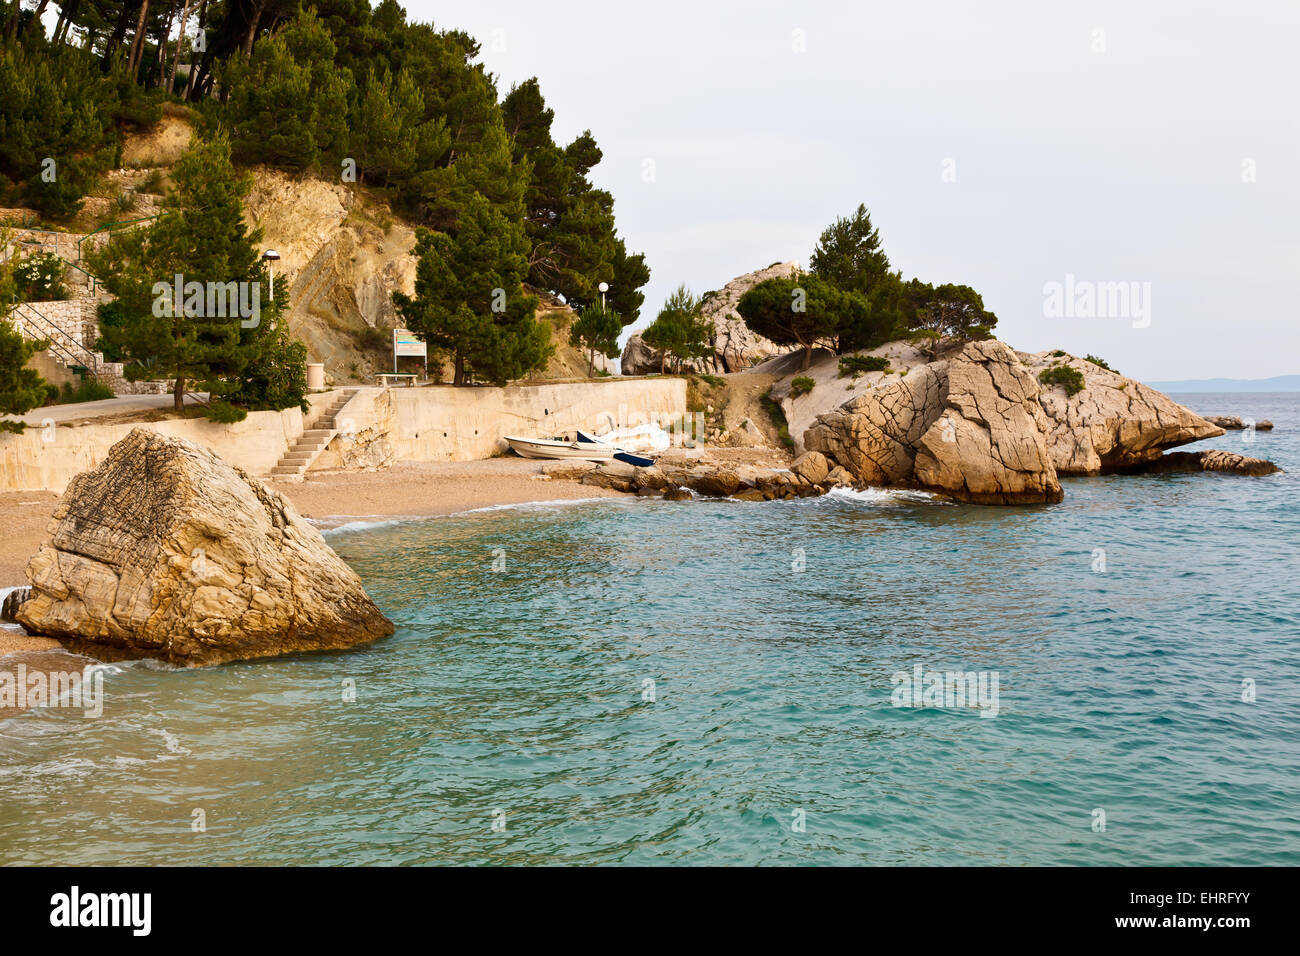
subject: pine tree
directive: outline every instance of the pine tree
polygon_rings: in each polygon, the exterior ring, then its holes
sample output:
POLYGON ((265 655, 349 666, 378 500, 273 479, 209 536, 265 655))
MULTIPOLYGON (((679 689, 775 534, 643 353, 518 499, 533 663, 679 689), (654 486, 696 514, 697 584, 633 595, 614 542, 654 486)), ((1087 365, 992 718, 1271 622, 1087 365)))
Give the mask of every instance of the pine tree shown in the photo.
POLYGON ((779 344, 799 346, 804 352, 802 368, 807 369, 810 365, 812 350, 819 342, 835 338, 844 327, 859 318, 855 313, 865 307, 862 298, 842 294, 819 276, 808 274, 797 274, 789 278, 772 278, 759 283, 746 292, 737 304, 737 310, 750 330, 779 344))
POLYGON ((421 228, 417 234, 416 252, 418 259, 414 298, 396 292, 392 298, 407 327, 432 347, 451 354, 455 370, 454 384, 466 384, 471 374, 501 386, 544 366, 552 350, 546 327, 535 319, 537 297, 526 294, 521 283, 527 271, 527 239, 520 224, 509 219, 486 198, 475 195, 462 211, 455 236, 421 228))
POLYGON ((570 329, 570 344, 583 349, 587 360, 587 373, 589 377, 594 373, 595 356, 597 352, 609 358, 615 358, 619 353, 618 339, 623 323, 619 315, 600 302, 594 302, 584 308, 570 329))
POLYGON ((261 302, 269 284, 256 247, 261 231, 249 232, 244 224, 242 202, 252 179, 233 170, 230 142, 219 134, 194 144, 173 169, 172 178, 176 186, 158 220, 149 227, 124 234, 91 257, 92 269, 117 300, 117 322, 100 328, 105 346, 128 361, 127 379, 173 378, 174 409, 181 410, 187 385, 209 391, 217 402, 246 404, 263 400, 284 402, 283 407, 301 403, 301 395, 271 389, 247 391, 260 372, 250 367, 272 355, 294 376, 306 355, 280 345, 276 317, 284 299, 274 304, 261 302), (195 301, 186 287, 178 299, 174 289, 177 275, 183 283, 216 284, 263 308, 257 316, 240 316, 231 301, 220 311, 204 298, 195 301))
POLYGON ((890 274, 890 262, 883 250, 878 230, 873 225, 865 205, 861 204, 851 216, 839 218, 823 232, 810 258, 810 272, 844 291, 866 294, 873 292, 877 283, 887 279, 890 274))
POLYGON ((642 339, 647 345, 661 352, 661 372, 666 371, 668 357, 673 357, 674 371, 680 371, 685 361, 700 357, 707 353, 712 329, 707 320, 701 314, 702 300, 692 294, 685 285, 681 285, 670 295, 653 323, 642 332, 642 339))
POLYGON ((347 151, 349 98, 356 96, 352 71, 337 68, 333 61, 337 49, 330 34, 311 10, 302 12, 287 27, 257 45, 250 62, 232 61, 221 81, 232 90, 225 115, 232 129, 232 147, 235 158, 244 164, 260 163, 290 169, 336 169, 347 151))

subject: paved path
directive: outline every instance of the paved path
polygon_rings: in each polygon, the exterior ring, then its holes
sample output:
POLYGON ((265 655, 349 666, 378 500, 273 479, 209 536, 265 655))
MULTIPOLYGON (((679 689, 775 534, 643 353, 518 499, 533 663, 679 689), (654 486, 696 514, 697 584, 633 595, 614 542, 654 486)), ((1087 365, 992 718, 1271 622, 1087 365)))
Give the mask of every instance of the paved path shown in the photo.
MULTIPOLYGON (((57 423, 80 419, 156 409, 170 409, 175 401, 171 393, 164 395, 129 395, 94 401, 42 407, 18 417, 29 425, 39 426, 48 418, 57 423)), ((185 400, 186 406, 195 404, 194 399, 187 394, 185 400)), ((199 393, 202 398, 207 399, 207 393, 199 393)))

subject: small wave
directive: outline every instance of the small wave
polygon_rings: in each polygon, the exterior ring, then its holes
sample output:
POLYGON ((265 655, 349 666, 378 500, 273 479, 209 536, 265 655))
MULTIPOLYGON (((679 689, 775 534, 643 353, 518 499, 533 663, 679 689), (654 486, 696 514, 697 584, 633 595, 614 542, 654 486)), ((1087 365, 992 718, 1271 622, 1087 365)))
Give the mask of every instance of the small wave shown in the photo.
POLYGON ((893 489, 870 487, 862 489, 834 488, 825 497, 829 499, 870 505, 891 504, 903 502, 913 502, 946 505, 950 503, 947 499, 929 492, 909 489, 893 489))
POLYGON ((338 533, 380 529, 400 525, 481 513, 511 510, 539 510, 560 506, 567 506, 610 501, 608 497, 589 497, 587 498, 562 499, 498 504, 433 515, 413 515, 397 517, 375 516, 371 517, 337 516, 320 519, 308 519, 311 523, 321 528, 321 535, 333 535, 338 533), (348 519, 345 523, 330 527, 329 521, 348 519))

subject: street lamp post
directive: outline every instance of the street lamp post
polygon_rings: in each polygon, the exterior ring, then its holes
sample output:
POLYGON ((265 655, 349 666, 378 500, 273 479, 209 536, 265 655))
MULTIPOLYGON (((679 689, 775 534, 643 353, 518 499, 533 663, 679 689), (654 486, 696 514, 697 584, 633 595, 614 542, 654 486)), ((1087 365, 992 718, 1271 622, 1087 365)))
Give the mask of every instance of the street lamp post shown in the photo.
POLYGON ((605 295, 609 288, 608 283, 601 281, 598 286, 602 299, 602 311, 605 311, 606 302, 605 295))
POLYGON ((267 262, 269 277, 269 297, 273 302, 274 296, 274 262, 279 260, 280 256, 276 250, 268 249, 263 254, 261 258, 267 262))

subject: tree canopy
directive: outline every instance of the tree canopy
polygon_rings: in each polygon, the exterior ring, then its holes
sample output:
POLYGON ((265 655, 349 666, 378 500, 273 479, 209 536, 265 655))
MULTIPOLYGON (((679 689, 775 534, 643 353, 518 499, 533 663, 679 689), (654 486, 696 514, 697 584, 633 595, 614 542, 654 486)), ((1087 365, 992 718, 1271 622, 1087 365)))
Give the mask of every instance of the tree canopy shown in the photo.
POLYGON ((508 220, 522 225, 527 243, 525 281, 581 309, 596 299, 600 282, 609 284, 608 303, 625 324, 637 319, 649 273, 643 255, 630 252, 616 230, 613 197, 591 180, 602 153, 590 130, 561 146, 552 140, 553 111, 547 107, 537 78, 528 80, 499 97, 495 79, 478 60, 479 44, 468 34, 411 21, 396 0, 311 0, 9 0, 0 45, 0 200, 28 204, 53 221, 70 218, 99 175, 120 161, 123 129, 157 123, 167 97, 193 104, 207 128, 227 130, 235 163, 307 172, 377 190, 418 224, 452 235, 475 196, 483 197, 508 220), (38 20, 51 3, 60 10, 55 27, 48 39, 38 20))

